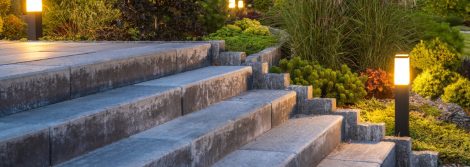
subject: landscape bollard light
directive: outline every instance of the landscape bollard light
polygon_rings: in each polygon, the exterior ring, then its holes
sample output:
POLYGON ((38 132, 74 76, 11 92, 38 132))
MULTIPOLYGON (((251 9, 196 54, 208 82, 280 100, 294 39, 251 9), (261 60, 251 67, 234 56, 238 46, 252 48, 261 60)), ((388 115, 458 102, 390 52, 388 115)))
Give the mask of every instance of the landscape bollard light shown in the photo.
POLYGON ((229 8, 232 9, 236 8, 236 0, 229 0, 229 8))
POLYGON ((243 9, 244 7, 244 1, 243 0, 239 0, 238 3, 238 9, 243 9))
POLYGON ((27 12, 26 20, 28 28, 27 29, 28 39, 31 40, 38 40, 41 36, 42 38, 42 0, 26 0, 26 14, 27 12))
POLYGON ((405 136, 409 137, 409 95, 410 73, 410 60, 408 54, 398 54, 395 58, 395 70, 394 74, 395 94, 395 136, 405 136))

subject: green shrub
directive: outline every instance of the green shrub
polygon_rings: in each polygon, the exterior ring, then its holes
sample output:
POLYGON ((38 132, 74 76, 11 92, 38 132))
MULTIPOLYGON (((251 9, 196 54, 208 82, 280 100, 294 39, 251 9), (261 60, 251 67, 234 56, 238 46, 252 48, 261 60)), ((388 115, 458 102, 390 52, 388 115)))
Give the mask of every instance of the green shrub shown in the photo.
POLYGON ((428 69, 423 72, 424 73, 419 74, 413 82, 412 86, 412 90, 418 94, 424 97, 433 99, 436 98, 440 96, 444 93, 444 88, 446 87, 457 80, 459 76, 458 73, 453 72, 449 70, 443 69, 440 67, 436 66, 433 68, 428 69))
POLYGON ((340 70, 335 70, 316 65, 305 60, 301 60, 299 57, 295 57, 290 60, 284 59, 280 61, 279 67, 274 67, 269 71, 274 72, 286 72, 290 73, 291 79, 294 84, 303 85, 312 85, 313 89, 313 96, 317 97, 336 98, 339 105, 353 104, 358 101, 364 98, 367 93, 364 88, 364 85, 366 78, 362 77, 359 77, 357 73, 352 73, 350 69, 346 65, 342 65, 340 70))
POLYGON ((444 42, 448 44, 448 46, 453 47, 457 52, 462 52, 464 45, 464 38, 461 34, 459 29, 456 27, 451 27, 449 23, 444 22, 440 17, 435 17, 425 14, 419 13, 415 13, 412 18, 413 20, 418 38, 426 41, 433 40, 437 38, 444 42))
POLYGON ((421 70, 425 70, 432 67, 437 66, 444 67, 448 69, 454 70, 458 69, 461 65, 461 60, 459 55, 454 49, 450 47, 445 43, 442 42, 437 38, 431 41, 422 41, 418 44, 415 47, 410 53, 411 65, 413 67, 421 70))
POLYGON ((140 32, 142 40, 183 40, 201 37, 219 29, 225 24, 226 14, 226 9, 225 0, 128 0, 124 1, 118 1, 118 5, 121 10, 123 19, 128 27, 137 28, 140 32))
POLYGON ((3 21, 4 23, 3 31, 1 34, 1 36, 7 39, 14 40, 18 40, 22 38, 26 37, 26 23, 23 22, 23 20, 14 15, 10 14, 11 15, 6 16, 3 21))
POLYGON ((237 21, 232 25, 227 25, 223 27, 219 30, 215 32, 204 38, 204 40, 225 40, 226 49, 232 51, 241 51, 251 54, 256 53, 264 49, 277 43, 279 39, 271 34, 268 27, 261 25, 259 21, 249 19, 245 17, 245 19, 237 21))
POLYGON ((0 0, 0 16, 4 16, 8 14, 11 4, 11 0, 0 0))
POLYGON ((272 0, 253 0, 253 7, 257 10, 262 12, 266 12, 269 11, 270 8, 274 5, 274 1, 272 0))
POLYGON ((451 16, 449 15, 459 16, 463 18, 469 18, 468 14, 470 11, 470 4, 468 0, 419 0, 418 2, 418 6, 419 8, 427 13, 435 15, 444 16, 451 16))
POLYGON ((456 82, 452 84, 451 84, 445 88, 442 98, 445 102, 455 103, 463 107, 470 107, 470 81, 465 78, 461 78, 456 82))
MULTIPOLYGON (((439 109, 429 106, 416 106, 410 105, 410 136, 414 139, 412 144, 413 150, 430 150, 439 152, 439 158, 442 163, 447 164, 459 163, 465 165, 470 165, 470 134, 463 130, 458 128, 455 124, 438 121, 436 116, 441 114, 440 113, 439 109)), ((356 106, 357 108, 361 109, 361 121, 377 123, 381 123, 382 122, 386 124, 386 135, 394 136, 395 111, 393 103, 385 104, 374 99, 359 102, 356 106)))

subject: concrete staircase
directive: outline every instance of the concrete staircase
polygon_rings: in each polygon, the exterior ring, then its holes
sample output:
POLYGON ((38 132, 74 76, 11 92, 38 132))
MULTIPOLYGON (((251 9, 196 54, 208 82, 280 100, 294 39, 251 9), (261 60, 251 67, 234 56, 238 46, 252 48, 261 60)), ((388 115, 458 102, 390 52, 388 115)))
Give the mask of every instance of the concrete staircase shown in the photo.
POLYGON ((317 166, 342 166, 352 164, 374 166, 388 166, 395 161, 393 143, 379 142, 383 126, 358 124, 358 113, 336 109, 334 100, 322 99, 309 99, 300 88, 287 88, 286 76, 267 74, 267 63, 275 63, 276 58, 269 57, 269 49, 258 56, 270 62, 246 62, 245 54, 223 52, 223 43, 218 42, 204 43, 150 43, 113 44, 90 49, 91 45, 70 43, 66 45, 72 54, 61 55, 55 53, 44 59, 20 61, 10 60, 5 64, 0 64, 0 166, 97 166, 102 167, 137 166, 317 166), (305 109, 315 112, 332 111, 327 115, 319 115, 296 118, 292 117, 305 109), (347 143, 352 138, 370 142, 347 143), (360 154, 349 154, 364 148, 368 150, 360 154), (211 64, 238 65, 234 66, 210 66, 211 64), (79 53, 81 45, 89 50, 79 53))

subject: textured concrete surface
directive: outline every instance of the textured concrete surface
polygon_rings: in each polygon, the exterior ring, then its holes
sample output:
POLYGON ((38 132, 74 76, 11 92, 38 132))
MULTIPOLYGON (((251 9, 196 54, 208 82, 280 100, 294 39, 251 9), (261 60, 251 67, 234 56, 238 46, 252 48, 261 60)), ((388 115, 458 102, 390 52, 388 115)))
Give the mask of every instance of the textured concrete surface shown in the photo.
POLYGON ((3 45, 0 51, 0 103, 6 103, 0 106, 0 116, 19 112, 62 101, 132 84, 210 65, 210 55, 209 51, 212 47, 211 43, 177 43, 171 42, 167 43, 157 42, 85 43, 33 42, 14 42, 3 45), (11 56, 19 53, 23 56, 11 56))
POLYGON ((221 52, 218 60, 216 60, 217 64, 217 65, 228 66, 238 66, 242 65, 245 61, 246 57, 246 53, 244 52, 221 52))
POLYGON ((175 86, 183 88, 183 113, 187 114, 198 110, 220 101, 237 95, 248 90, 249 83, 252 73, 251 67, 239 66, 213 66, 178 74, 163 78, 138 84, 138 85, 155 86, 175 86))
POLYGON ((356 128, 356 134, 354 138, 353 136, 353 140, 361 141, 365 141, 376 142, 381 141, 385 136, 385 124, 383 123, 359 123, 356 128))
POLYGON ((289 73, 279 74, 268 73, 263 76, 263 79, 261 84, 260 87, 257 88, 261 89, 287 89, 290 84, 290 77, 289 73))
POLYGON ((395 143, 396 151, 396 163, 397 167, 409 167, 412 165, 411 163, 413 155, 412 154, 412 139, 409 137, 401 137, 387 136, 382 140, 384 141, 393 142, 395 143))
POLYGON ((377 143, 360 143, 342 144, 327 156, 317 167, 348 167, 352 166, 381 167, 395 167, 395 144, 392 142, 381 142, 377 143))
POLYGON ((336 110, 336 99, 332 98, 315 98, 313 99, 305 100, 304 105, 301 106, 300 112, 303 114, 311 115, 311 114, 315 115, 319 115, 330 114, 335 110, 336 110))
POLYGON ((301 109, 305 104, 306 101, 313 98, 312 95, 312 90, 313 92, 312 86, 293 85, 292 85, 291 85, 286 89, 294 91, 297 93, 297 104, 295 114, 301 114, 301 109))
POLYGON ((46 164, 38 164, 38 166, 49 166, 49 158, 54 165, 86 152, 136 133, 175 118, 181 115, 181 89, 177 88, 170 88, 134 86, 124 88, 118 89, 103 93, 89 96, 51 105, 1 118, 0 119, 1 125, 0 145, 6 144, 8 148, 0 150, 0 155, 8 155, 8 161, 1 161, 0 166, 4 165, 10 161, 17 162, 23 159, 27 159, 32 162, 46 164), (43 153, 31 158, 29 154, 38 152, 43 153), (36 158, 46 159, 41 156, 49 157, 47 161, 33 160, 36 158), (23 147, 27 147, 27 150, 22 150, 23 147))
POLYGON ((249 87, 254 89, 261 88, 264 82, 264 76, 269 73, 268 72, 269 68, 267 63, 253 62, 249 63, 244 64, 247 66, 251 66, 253 71, 253 78, 252 85, 249 87))
POLYGON ((246 60, 247 63, 261 62, 262 63, 268 63, 269 67, 272 67, 273 65, 277 65, 282 57, 281 46, 276 46, 268 48, 267 48, 258 53, 253 54, 248 56, 246 60))
POLYGON ((333 112, 332 113, 332 114, 339 115, 343 116, 342 138, 343 141, 347 141, 354 140, 356 133, 356 128, 359 122, 359 116, 360 112, 359 110, 351 109, 338 109, 333 112))
POLYGON ((249 101, 254 94, 276 95, 282 99, 284 95, 288 95, 291 92, 262 91, 264 92, 249 92, 223 102, 218 103, 200 111, 189 114, 169 122, 132 136, 128 139, 122 140, 114 144, 103 147, 83 156, 77 158, 62 165, 63 166, 174 166, 209 166, 219 159, 267 131, 271 128, 272 99, 277 100, 274 96, 269 98, 259 99, 256 101, 249 101), (115 163, 125 161, 127 161, 122 163, 115 163))
POLYGON ((70 69, 53 66, 42 66, 20 65, 4 65, 0 67, 0 117, 43 106, 49 104, 70 99, 70 69))
POLYGON ((341 139, 340 134, 341 122, 342 118, 339 116, 318 116, 316 117, 308 117, 296 119, 292 119, 285 123, 269 131, 218 162, 215 166, 238 166, 241 164, 247 164, 247 162, 254 162, 259 159, 267 161, 250 165, 255 166, 315 166, 339 144, 341 139))
POLYGON ((415 167, 438 167, 438 162, 439 158, 438 156, 438 152, 430 151, 413 151, 412 154, 412 166, 415 167))

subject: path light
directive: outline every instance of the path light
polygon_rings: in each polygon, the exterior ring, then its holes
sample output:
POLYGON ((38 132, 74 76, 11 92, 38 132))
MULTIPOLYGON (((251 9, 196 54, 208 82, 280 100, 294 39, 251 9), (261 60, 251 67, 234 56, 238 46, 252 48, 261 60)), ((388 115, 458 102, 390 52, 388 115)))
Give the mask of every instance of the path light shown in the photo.
POLYGON ((395 58, 394 74, 395 94, 395 136, 409 136, 409 95, 410 73, 410 60, 408 54, 398 54, 395 58))
POLYGON ((240 9, 244 8, 244 1, 243 0, 239 0, 238 3, 238 8, 240 9))
POLYGON ((27 17, 26 15, 26 20, 28 27, 28 32, 27 30, 29 40, 38 40, 38 38, 42 37, 42 11, 43 9, 42 0, 26 0, 26 11, 27 17))
POLYGON ((229 0, 229 8, 232 9, 236 8, 236 0, 229 0))

